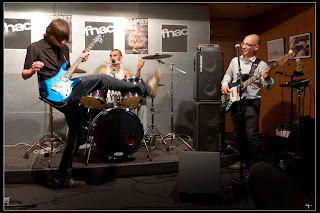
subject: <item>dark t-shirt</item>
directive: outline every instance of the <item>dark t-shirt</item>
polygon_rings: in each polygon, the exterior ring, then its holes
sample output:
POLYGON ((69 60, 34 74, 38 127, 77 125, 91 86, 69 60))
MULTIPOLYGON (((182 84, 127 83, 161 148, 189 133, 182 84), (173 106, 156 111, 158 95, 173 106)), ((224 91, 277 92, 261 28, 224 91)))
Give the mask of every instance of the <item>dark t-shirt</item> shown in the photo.
POLYGON ((50 44, 46 39, 42 39, 29 45, 27 49, 27 54, 25 59, 24 68, 25 69, 29 69, 31 68, 34 61, 40 61, 44 63, 44 67, 39 71, 37 72, 39 85, 45 80, 49 79, 57 74, 59 70, 61 65, 66 62, 69 62, 69 50, 68 46, 64 45, 60 47, 55 46, 50 44))

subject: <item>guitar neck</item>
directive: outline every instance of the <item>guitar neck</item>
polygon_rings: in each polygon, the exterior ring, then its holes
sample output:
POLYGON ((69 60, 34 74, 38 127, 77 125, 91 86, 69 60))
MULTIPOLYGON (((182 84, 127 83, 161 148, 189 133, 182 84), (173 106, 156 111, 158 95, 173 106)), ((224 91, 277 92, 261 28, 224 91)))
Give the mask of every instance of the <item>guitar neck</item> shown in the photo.
MULTIPOLYGON (((247 85, 248 86, 255 81, 261 77, 261 72, 260 72, 254 76, 250 78, 246 81, 243 83, 242 92, 246 89, 247 85)), ((268 67, 269 72, 270 71, 279 64, 277 63, 279 62, 276 62, 272 64, 268 67)))
MULTIPOLYGON (((67 78, 70 78, 74 73, 79 65, 83 60, 83 59, 79 57, 75 62, 68 70, 64 76, 67 78)), ((89 52, 93 47, 96 43, 94 40, 86 49, 86 52, 89 52)))

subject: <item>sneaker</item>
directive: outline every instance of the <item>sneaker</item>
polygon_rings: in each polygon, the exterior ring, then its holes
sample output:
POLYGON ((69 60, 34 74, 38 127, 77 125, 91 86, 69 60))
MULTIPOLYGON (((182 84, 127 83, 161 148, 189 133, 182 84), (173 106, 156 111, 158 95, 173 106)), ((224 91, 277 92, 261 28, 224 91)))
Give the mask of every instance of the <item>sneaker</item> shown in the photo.
MULTIPOLYGON (((239 161, 234 164, 229 166, 230 170, 231 169, 237 170, 235 169, 240 169, 241 165, 241 161, 239 161)), ((243 162, 243 168, 246 168, 246 166, 243 162)))
POLYGON ((74 180, 73 178, 71 178, 66 182, 62 182, 58 180, 55 178, 53 182, 53 183, 52 187, 56 189, 61 188, 80 188, 85 186, 87 184, 83 181, 74 180))
POLYGON ((153 98, 154 96, 155 98, 158 89, 159 81, 160 83, 161 74, 160 70, 157 68, 153 76, 148 80, 147 84, 148 88, 149 96, 153 98))

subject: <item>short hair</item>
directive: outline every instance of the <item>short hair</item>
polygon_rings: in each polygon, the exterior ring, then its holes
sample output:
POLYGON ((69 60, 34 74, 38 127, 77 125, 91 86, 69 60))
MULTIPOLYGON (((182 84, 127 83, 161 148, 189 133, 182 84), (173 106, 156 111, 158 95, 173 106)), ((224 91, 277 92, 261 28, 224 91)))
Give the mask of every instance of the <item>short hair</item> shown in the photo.
POLYGON ((48 26, 46 29, 46 33, 44 35, 45 38, 47 38, 51 35, 55 37, 59 42, 62 42, 64 40, 68 42, 69 42, 70 30, 68 23, 65 20, 61 19, 54 19, 48 26))
POLYGON ((122 57, 122 52, 118 49, 114 49, 110 52, 114 51, 118 51, 122 57))

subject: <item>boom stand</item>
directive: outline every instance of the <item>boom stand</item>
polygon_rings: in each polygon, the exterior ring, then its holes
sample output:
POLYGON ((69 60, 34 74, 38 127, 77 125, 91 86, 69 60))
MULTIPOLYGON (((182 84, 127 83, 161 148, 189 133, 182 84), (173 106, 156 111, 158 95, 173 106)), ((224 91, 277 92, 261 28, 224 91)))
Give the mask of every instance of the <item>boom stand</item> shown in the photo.
MULTIPOLYGON (((174 148, 173 143, 173 141, 176 135, 185 145, 186 145, 193 151, 195 151, 192 147, 177 134, 173 133, 173 115, 174 117, 173 108, 173 69, 175 69, 185 74, 186 72, 183 71, 176 68, 175 68, 173 63, 172 62, 170 66, 171 74, 171 91, 170 89, 171 97, 171 110, 170 114, 171 118, 171 133, 168 133, 162 140, 163 143, 165 143, 165 139, 169 137, 171 137, 171 144, 170 149, 172 150, 174 148)), ((164 64, 165 64, 164 62, 159 59, 157 59, 158 62, 164 64)), ((159 142, 158 146, 160 144, 159 142)))
MULTIPOLYGON (((53 131, 53 118, 52 107, 50 104, 49 121, 49 133, 47 133, 38 141, 27 151, 23 157, 26 159, 30 158, 29 157, 29 155, 34 149, 36 147, 43 148, 41 149, 47 150, 45 153, 46 154, 48 153, 49 160, 48 161, 48 168, 51 168, 51 157, 53 152, 57 152, 64 146, 65 142, 54 132, 53 131), (58 141, 62 144, 56 148, 53 148, 54 142, 54 141, 58 141), (49 136, 47 143, 45 142, 47 141, 43 140, 43 139, 48 136, 49 136), (48 147, 49 144, 50 151, 49 152, 47 149, 48 147)), ((32 163, 30 169, 32 169, 34 165, 35 156, 32 163)))
POLYGON ((145 133, 144 134, 146 139, 148 140, 148 136, 150 139, 149 138, 151 149, 153 149, 159 145, 160 143, 164 143, 166 146, 166 150, 169 151, 169 147, 160 133, 157 127, 154 123, 154 108, 153 101, 154 103, 154 98, 152 98, 152 102, 151 109, 150 109, 152 113, 152 122, 148 127, 145 133), (162 140, 161 141, 157 146, 154 146, 156 140, 156 136, 160 136, 162 140), (147 135, 147 134, 149 130, 151 130, 151 134, 149 135, 147 135), (158 133, 158 135, 154 134, 155 129, 158 133))

